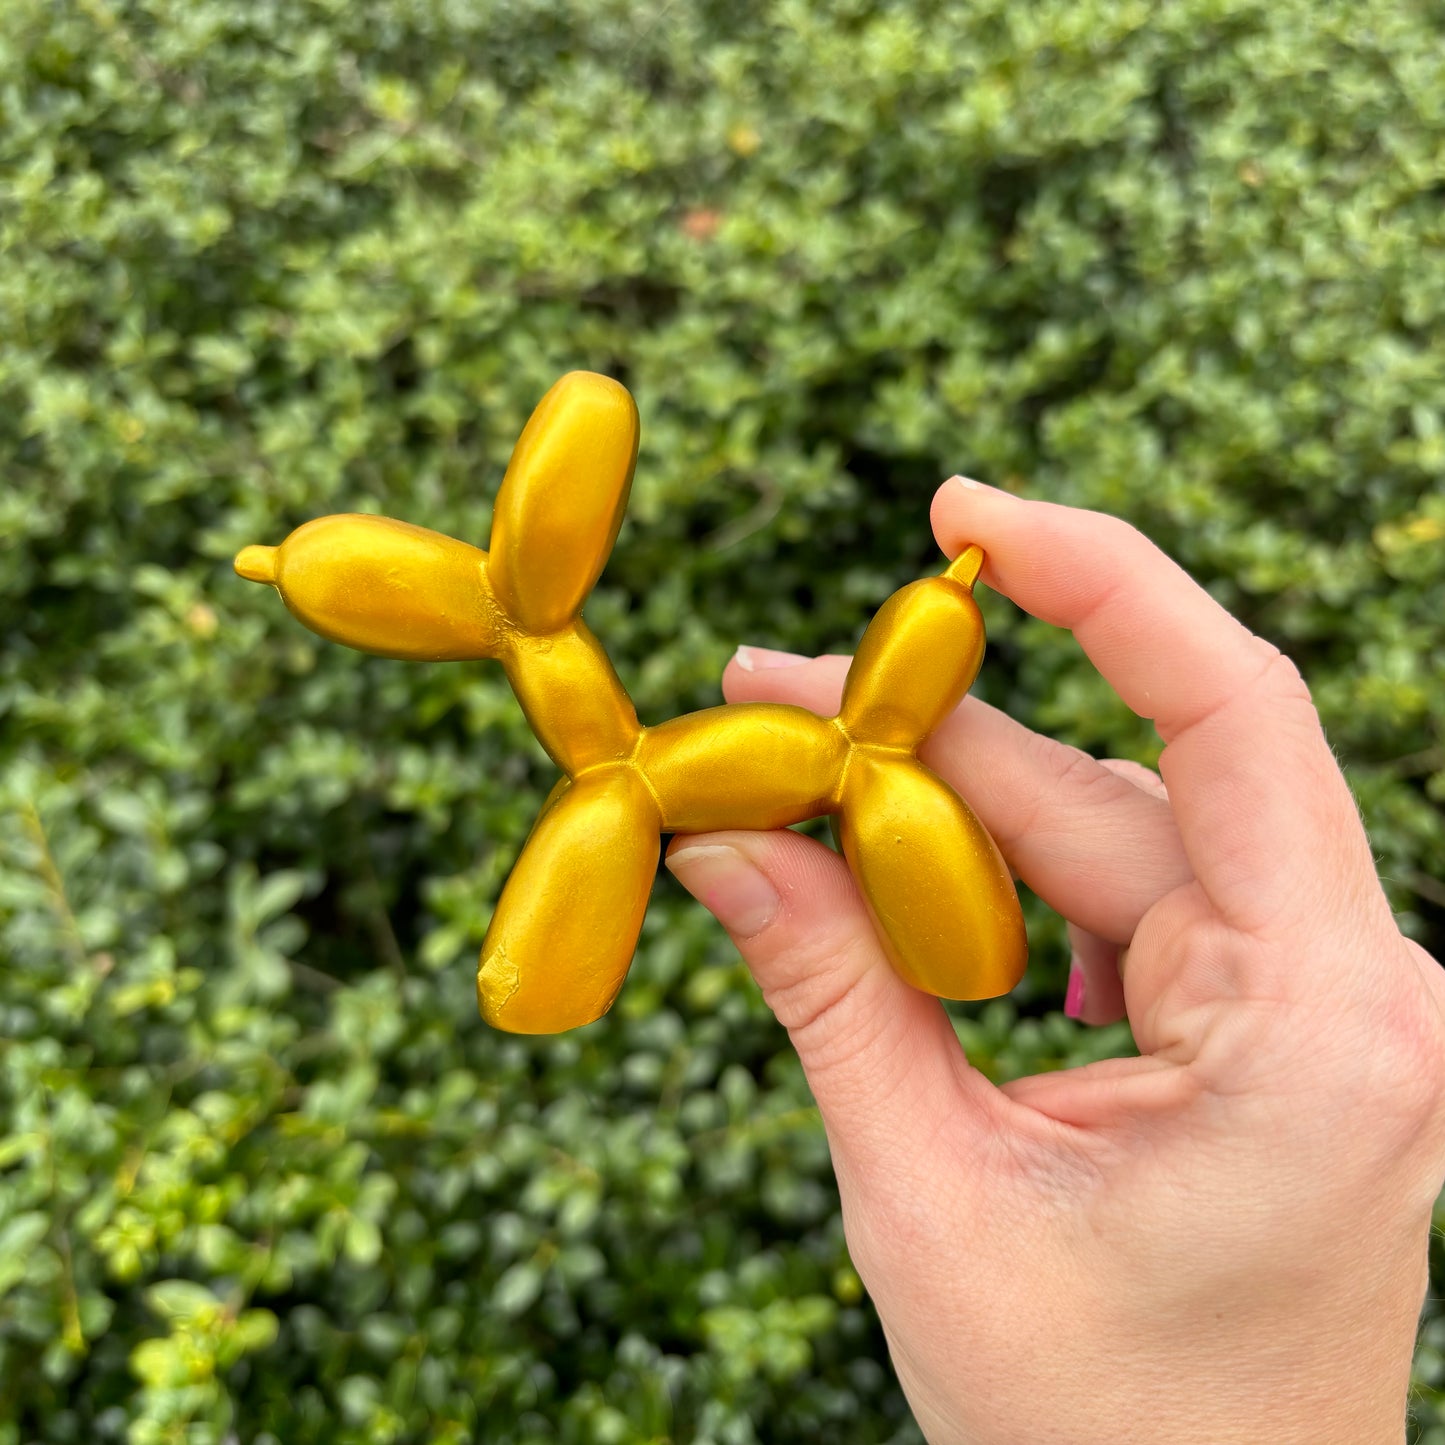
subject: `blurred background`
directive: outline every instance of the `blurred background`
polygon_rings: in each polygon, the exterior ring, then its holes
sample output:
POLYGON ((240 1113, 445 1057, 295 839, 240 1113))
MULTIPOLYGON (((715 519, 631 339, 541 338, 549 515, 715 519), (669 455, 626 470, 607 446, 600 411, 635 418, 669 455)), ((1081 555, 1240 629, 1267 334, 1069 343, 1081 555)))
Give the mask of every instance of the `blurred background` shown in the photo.
MULTIPOLYGON (((234 552, 329 511, 380 511, 485 544, 494 489, 531 406, 569 368, 604 370, 633 389, 644 429, 631 513, 588 613, 649 723, 719 701, 718 674, 736 644, 846 651, 889 591, 938 564, 926 506, 951 472, 1129 517, 1304 669, 1361 804, 1402 928, 1445 952, 1445 9, 1431 0, 839 0, 373 0, 6 0, 0 35, 0 1445, 339 1445, 918 1442, 843 1240, 823 1132, 788 1046, 720 930, 664 876, 619 1004, 595 1026, 553 1040, 502 1036, 477 1019, 473 967, 494 898, 553 775, 494 666, 385 662, 321 642, 229 567, 234 552)), ((1097 753, 1155 761, 1158 745, 1060 635, 984 595, 992 642, 978 690, 1024 722, 1097 753)), ((1030 899, 1031 972, 1010 999, 953 1010, 974 1060, 997 1079, 1131 1049, 1126 1027, 1089 1032, 1062 1018, 1063 928, 1030 899)), ((1431 1296, 1416 1363, 1415 1439, 1445 1442, 1445 1327, 1431 1296)))

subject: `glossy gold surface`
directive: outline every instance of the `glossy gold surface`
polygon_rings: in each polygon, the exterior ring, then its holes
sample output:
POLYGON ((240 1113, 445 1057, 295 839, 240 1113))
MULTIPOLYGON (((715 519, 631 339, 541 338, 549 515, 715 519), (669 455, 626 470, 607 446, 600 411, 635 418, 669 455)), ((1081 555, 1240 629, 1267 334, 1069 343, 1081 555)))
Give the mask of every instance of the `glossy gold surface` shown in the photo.
POLYGON ((554 384, 526 424, 497 497, 489 552, 410 524, 372 516, 336 515, 305 523, 277 547, 247 546, 234 563, 242 577, 274 585, 295 617, 322 636, 383 656, 430 660, 500 659, 532 729, 564 774, 550 795, 504 887, 481 951, 477 997, 486 1020, 517 1033, 553 1033, 594 1021, 612 1005, 630 964, 655 875, 661 834, 729 828, 771 829, 829 813, 894 969, 911 985, 941 997, 974 1000, 1008 991, 1023 973, 1028 945, 1010 873, 992 840, 957 794, 916 759, 917 748, 967 693, 982 660, 985 630, 971 590, 984 560, 978 547, 967 548, 943 573, 902 587, 881 608, 859 644, 836 719, 777 703, 716 707, 644 729, 605 652, 579 613, 616 540, 635 467, 639 432, 636 408, 624 386, 594 373, 575 372, 554 384))

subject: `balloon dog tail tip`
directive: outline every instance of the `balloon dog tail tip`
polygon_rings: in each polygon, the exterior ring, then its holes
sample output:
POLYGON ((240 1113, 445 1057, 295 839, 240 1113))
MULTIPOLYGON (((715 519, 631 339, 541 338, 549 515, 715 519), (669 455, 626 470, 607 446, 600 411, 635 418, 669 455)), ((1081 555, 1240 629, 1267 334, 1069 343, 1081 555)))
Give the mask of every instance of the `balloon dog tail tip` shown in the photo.
POLYGON ((982 548, 976 544, 970 544, 954 558, 944 572, 944 576, 964 587, 971 590, 981 571, 985 558, 982 548))

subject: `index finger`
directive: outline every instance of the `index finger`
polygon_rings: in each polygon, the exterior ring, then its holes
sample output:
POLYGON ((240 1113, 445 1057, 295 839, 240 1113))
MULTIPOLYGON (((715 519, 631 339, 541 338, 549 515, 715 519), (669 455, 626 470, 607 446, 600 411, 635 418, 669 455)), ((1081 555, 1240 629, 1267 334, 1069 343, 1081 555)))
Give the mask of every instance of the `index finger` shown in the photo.
POLYGON ((1336 914, 1344 891, 1387 911, 1358 814, 1299 671, 1278 648, 1250 632, 1139 531, 1113 516, 1022 498, 958 477, 940 487, 931 509, 935 535, 950 556, 967 543, 979 543, 988 557, 982 579, 1039 619, 1069 630, 1125 703, 1153 723, 1166 745, 1160 764, 1195 877, 1226 921, 1249 932, 1336 914))

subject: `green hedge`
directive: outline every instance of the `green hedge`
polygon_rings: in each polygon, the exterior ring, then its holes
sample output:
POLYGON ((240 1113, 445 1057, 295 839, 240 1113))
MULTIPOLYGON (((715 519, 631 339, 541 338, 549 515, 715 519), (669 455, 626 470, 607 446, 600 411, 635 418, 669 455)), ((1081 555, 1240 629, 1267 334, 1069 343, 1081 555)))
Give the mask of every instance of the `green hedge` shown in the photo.
MULTIPOLYGON (((527 411, 558 374, 582 366, 621 376, 640 402, 644 442, 630 518, 589 612, 649 722, 716 701, 718 672, 737 640, 808 650, 847 647, 890 589, 937 563, 926 520, 932 488, 954 470, 1131 517, 1304 667, 1367 816, 1403 926, 1440 952, 1445 939, 1445 583, 1445 11, 1427 0, 1068 0, 808 4, 803 0, 7 0, 0 36, 0 808, 0 1443, 788 1442, 917 1440, 844 1246, 823 1134, 787 1045, 716 927, 664 879, 621 1002, 602 1023, 553 1041, 495 1035, 477 1021, 471 972, 491 903, 551 777, 496 668, 383 662, 320 643, 228 568, 232 553, 327 511, 377 509, 484 543, 493 492, 527 411)), ((991 597, 983 693, 1019 718, 1092 750, 1152 760, 1157 746, 1059 636, 991 597)), ((1012 1001, 957 1012, 974 1057, 998 1078, 1129 1048, 1125 1031, 1084 1032, 1061 1018, 1062 928, 1031 904, 1034 964, 1012 1001)), ((1416 1368, 1422 1438, 1445 1442, 1445 1320, 1431 1312, 1416 1368)))

